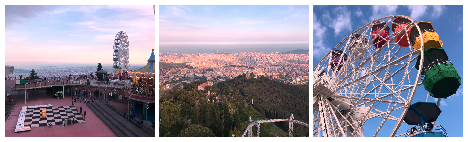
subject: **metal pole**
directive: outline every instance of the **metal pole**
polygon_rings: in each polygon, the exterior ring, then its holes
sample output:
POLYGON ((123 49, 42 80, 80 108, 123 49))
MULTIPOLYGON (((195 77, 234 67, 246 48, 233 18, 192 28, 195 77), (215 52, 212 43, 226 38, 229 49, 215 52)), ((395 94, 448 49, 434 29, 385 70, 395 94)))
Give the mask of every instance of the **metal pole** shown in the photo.
POLYGON ((64 99, 64 98, 65 94, 64 96, 65 91, 64 88, 64 84, 63 86, 62 99, 64 99))
POLYGON ((26 98, 27 94, 26 93, 26 88, 25 91, 25 105, 26 103, 26 98))

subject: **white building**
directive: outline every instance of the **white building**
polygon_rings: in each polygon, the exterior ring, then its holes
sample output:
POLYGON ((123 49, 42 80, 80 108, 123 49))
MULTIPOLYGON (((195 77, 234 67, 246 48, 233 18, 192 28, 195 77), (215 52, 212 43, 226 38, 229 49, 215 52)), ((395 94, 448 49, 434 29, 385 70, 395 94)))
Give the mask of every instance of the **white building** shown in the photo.
POLYGON ((5 65, 5 76, 8 76, 9 74, 13 74, 14 70, 14 66, 5 65))

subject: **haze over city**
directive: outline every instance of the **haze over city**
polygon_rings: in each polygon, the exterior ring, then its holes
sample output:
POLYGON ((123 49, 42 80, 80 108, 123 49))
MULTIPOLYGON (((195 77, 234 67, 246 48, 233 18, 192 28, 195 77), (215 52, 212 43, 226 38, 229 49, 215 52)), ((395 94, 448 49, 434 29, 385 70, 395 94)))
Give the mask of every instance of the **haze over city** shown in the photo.
POLYGON ((309 14, 308 5, 304 6, 160 6, 159 11, 160 15, 159 22, 160 27, 159 32, 159 53, 217 53, 254 52, 283 52, 298 49, 309 49, 309 14))

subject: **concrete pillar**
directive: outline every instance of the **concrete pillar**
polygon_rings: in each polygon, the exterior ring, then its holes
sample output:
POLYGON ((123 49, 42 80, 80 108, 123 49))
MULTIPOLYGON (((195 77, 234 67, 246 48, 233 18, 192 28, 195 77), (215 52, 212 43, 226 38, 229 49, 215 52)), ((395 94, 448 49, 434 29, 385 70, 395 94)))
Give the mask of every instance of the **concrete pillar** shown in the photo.
POLYGON ((146 118, 147 114, 146 115, 147 110, 144 102, 143 105, 143 113, 142 111, 143 115, 142 119, 144 120, 146 118))
POLYGON ((133 100, 132 109, 132 116, 135 116, 135 106, 136 102, 137 101, 133 100))
POLYGON ((128 99, 127 100, 127 114, 130 115, 129 112, 130 114, 129 110, 130 112, 129 103, 130 103, 128 99))

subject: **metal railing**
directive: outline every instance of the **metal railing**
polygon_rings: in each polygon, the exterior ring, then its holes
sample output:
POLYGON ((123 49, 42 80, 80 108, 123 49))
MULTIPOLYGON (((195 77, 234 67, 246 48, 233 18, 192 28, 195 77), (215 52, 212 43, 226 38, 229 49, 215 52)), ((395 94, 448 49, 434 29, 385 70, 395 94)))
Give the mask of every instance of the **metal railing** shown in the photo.
POLYGON ((49 81, 32 82, 27 82, 26 84, 22 85, 16 84, 15 87, 17 89, 26 89, 33 88, 50 87, 54 86, 71 85, 78 85, 82 84, 82 81, 80 80, 76 80, 72 81, 68 80, 47 80, 49 81))
POLYGON ((448 136, 448 134, 445 128, 441 127, 443 126, 439 124, 439 126, 434 126, 434 131, 435 130, 440 130, 447 138, 448 136), (437 127, 439 127, 439 129, 435 129, 437 127))

